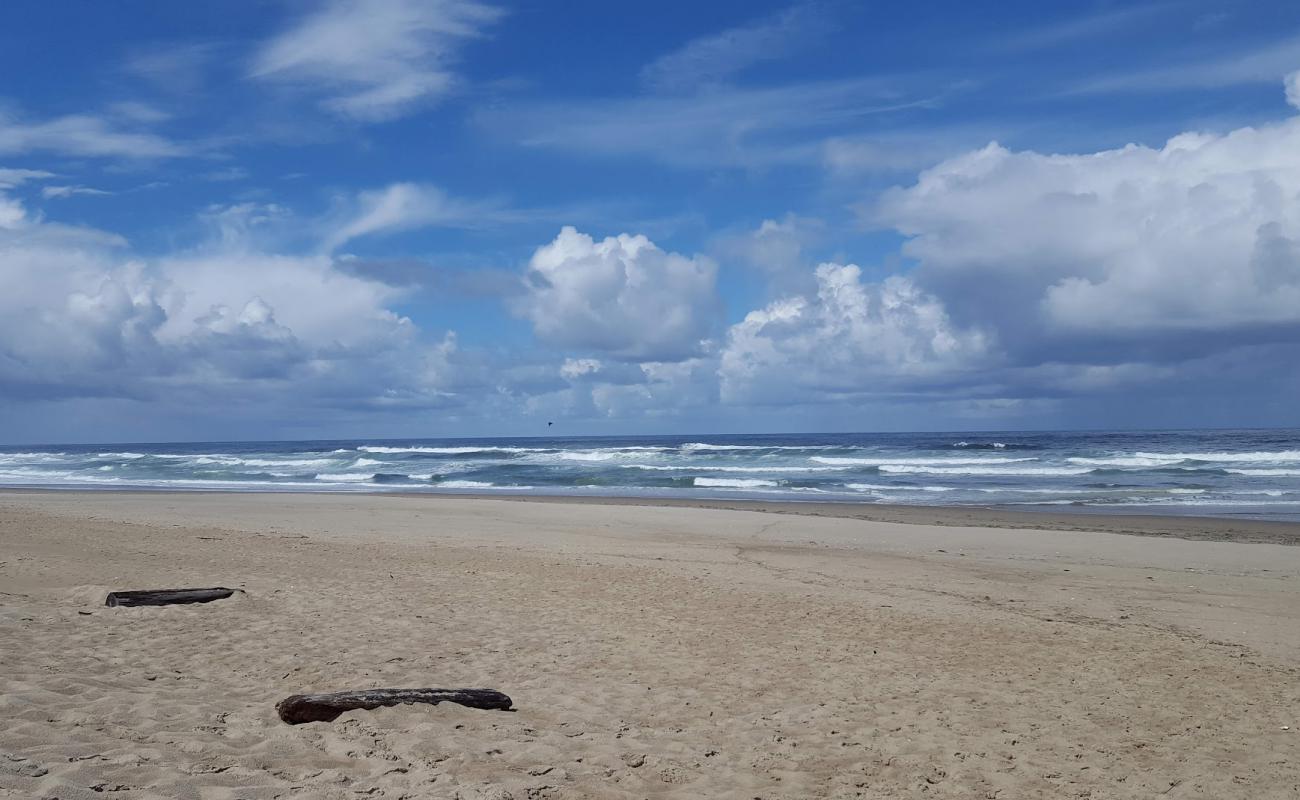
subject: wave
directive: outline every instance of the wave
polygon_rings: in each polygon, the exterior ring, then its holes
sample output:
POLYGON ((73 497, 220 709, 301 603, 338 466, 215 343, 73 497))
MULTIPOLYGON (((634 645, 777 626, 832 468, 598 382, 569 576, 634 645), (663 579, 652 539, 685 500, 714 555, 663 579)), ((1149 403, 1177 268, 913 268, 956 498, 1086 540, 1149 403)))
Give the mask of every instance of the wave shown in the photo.
POLYGON ((973 443, 965 441, 960 441, 952 444, 951 446, 957 448, 992 449, 1004 449, 1009 446, 1003 442, 980 443, 973 443))
POLYGON ((980 465, 1003 464, 1036 461, 1034 457, 1014 458, 994 458, 894 457, 881 456, 875 457, 834 457, 812 456, 809 460, 820 463, 843 466, 922 465, 946 466, 951 465, 980 465))
POLYGON ((1135 468, 1168 466, 1180 463, 1183 459, 1173 456, 1165 457, 1148 454, 1136 456, 1119 456, 1107 458, 1073 457, 1066 459, 1068 463, 1085 466, 1108 467, 1130 467, 1135 468))
POLYGON ((1296 469, 1272 469, 1263 468, 1259 469, 1229 469, 1223 470, 1227 473, 1248 476, 1275 477, 1300 477, 1300 470, 1296 469))
POLYGON ((558 454, 561 459, 568 460, 590 462, 598 462, 611 460, 617 457, 618 453, 607 451, 562 451, 558 454))
POLYGON ((986 468, 973 466, 965 467, 923 466, 900 464, 882 464, 878 467, 881 473, 915 474, 934 474, 984 476, 1062 476, 1087 474, 1093 471, 1087 468, 1053 467, 1048 466, 1032 468, 1022 467, 1001 468, 993 467, 986 468))
POLYGON ((619 464, 619 468, 655 471, 667 471, 690 472, 698 471, 709 472, 758 473, 790 473, 833 472, 842 471, 842 467, 825 466, 819 467, 797 466, 782 467, 772 466, 752 466, 696 465, 660 465, 638 464, 619 464))
POLYGON ((915 486, 887 485, 860 483, 849 483, 845 484, 846 488, 862 491, 909 491, 942 492, 959 491, 957 487, 935 486, 915 486))
POLYGON ((385 462, 376 459, 362 458, 358 458, 351 466, 355 468, 370 466, 377 466, 381 465, 385 462))
POLYGON ((1136 457, 1142 458, 1165 459, 1172 459, 1176 461, 1198 461, 1224 463, 1251 462, 1293 462, 1300 463, 1300 450, 1287 450, 1281 451, 1221 452, 1154 453, 1142 452, 1135 453, 1136 457))
POLYGON ((776 481, 757 479, 737 479, 697 477, 693 479, 694 486, 701 488, 768 488, 780 486, 776 481))
POLYGON ((367 472, 356 472, 352 473, 321 473, 314 475, 314 480, 334 482, 359 482, 370 481, 375 478, 375 474, 367 472))
POLYGON ((414 446, 402 447, 365 445, 357 447, 358 451, 381 454, 391 454, 414 453, 444 455, 461 455, 475 453, 504 453, 515 454, 533 452, 554 452, 550 450, 539 448, 530 448, 487 446, 439 447, 414 446))

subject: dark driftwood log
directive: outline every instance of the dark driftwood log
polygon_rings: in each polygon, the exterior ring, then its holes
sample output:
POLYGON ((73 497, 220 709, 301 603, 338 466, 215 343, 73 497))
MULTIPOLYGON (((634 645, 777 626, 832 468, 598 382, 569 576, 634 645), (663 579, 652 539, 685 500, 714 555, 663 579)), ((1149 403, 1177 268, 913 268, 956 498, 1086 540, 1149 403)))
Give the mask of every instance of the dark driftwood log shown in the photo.
POLYGON ((285 723, 294 724, 321 721, 332 721, 345 712, 358 709, 370 710, 381 707, 415 703, 437 704, 441 702, 451 702, 473 708, 488 710, 511 710, 512 698, 500 692, 484 689, 446 689, 420 688, 416 689, 381 689, 319 694, 293 695, 279 702, 276 707, 279 716, 285 723))
POLYGON ((107 596, 105 604, 110 607, 127 606, 153 606, 174 604, 202 603, 231 597, 236 590, 222 587, 213 588, 124 591, 111 592, 107 596))

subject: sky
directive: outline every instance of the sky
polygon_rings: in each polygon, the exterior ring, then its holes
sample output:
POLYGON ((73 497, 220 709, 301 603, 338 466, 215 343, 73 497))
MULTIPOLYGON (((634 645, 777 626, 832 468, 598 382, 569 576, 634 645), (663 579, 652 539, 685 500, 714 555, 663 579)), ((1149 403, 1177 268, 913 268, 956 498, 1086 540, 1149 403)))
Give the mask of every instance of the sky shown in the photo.
POLYGON ((65 1, 0 6, 0 443, 758 432, 1300 426, 1300 4, 1284 0, 1129 2, 575 2, 431 0, 233 0, 224 4, 65 1))

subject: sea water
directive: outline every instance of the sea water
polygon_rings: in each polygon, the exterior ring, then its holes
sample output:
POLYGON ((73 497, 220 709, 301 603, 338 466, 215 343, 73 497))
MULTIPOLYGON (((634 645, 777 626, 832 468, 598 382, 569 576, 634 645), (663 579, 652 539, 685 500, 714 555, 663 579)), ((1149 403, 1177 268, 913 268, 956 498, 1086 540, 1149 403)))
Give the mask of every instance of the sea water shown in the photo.
POLYGON ((722 435, 488 439, 423 439, 0 447, 0 485, 12 487, 258 491, 375 491, 729 498, 893 504, 1003 506, 1300 520, 1300 430, 722 435))

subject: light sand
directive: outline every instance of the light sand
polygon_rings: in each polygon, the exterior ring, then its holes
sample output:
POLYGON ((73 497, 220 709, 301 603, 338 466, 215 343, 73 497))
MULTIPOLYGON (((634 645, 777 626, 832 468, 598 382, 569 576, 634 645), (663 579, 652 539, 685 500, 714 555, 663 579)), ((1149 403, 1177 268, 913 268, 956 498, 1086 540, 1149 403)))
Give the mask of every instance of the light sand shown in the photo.
POLYGON ((681 798, 1027 798, 1295 798, 1300 785, 1300 547, 1067 531, 1014 530, 681 507, 322 495, 4 493, 0 495, 0 797, 43 798, 681 798), (419 706, 350 713, 335 722, 292 727, 278 721, 273 704, 290 693, 378 686, 488 686, 512 695, 517 713, 419 706), (108 610, 101 605, 109 589, 220 585, 243 587, 243 597, 199 606, 108 610))

